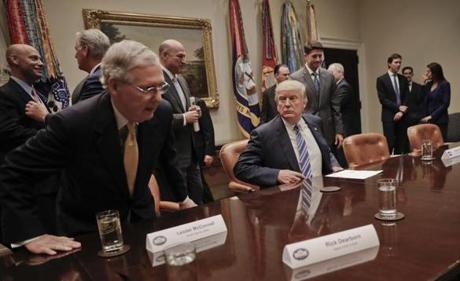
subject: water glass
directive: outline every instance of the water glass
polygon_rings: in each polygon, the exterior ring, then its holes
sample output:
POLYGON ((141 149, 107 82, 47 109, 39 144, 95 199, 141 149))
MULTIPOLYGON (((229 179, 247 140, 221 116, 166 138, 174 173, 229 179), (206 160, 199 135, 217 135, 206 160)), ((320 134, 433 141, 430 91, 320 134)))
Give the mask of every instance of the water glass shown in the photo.
POLYGON ((396 190, 398 183, 397 179, 389 178, 384 178, 377 181, 379 196, 379 212, 380 216, 385 217, 389 217, 396 216, 397 212, 396 207, 396 190))
POLYGON ((432 142, 430 139, 426 139, 422 141, 421 150, 421 160, 425 161, 429 161, 433 159, 433 151, 432 142))
POLYGON ((97 223, 101 242, 102 248, 104 252, 111 252, 118 251, 122 248, 124 243, 123 240, 122 232, 119 214, 118 210, 107 210, 96 214, 97 223))

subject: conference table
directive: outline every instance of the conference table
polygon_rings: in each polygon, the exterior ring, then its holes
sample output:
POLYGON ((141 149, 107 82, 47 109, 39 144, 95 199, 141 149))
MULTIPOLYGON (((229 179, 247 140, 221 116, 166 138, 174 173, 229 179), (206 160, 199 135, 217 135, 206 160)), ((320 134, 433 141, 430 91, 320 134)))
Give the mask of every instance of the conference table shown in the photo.
POLYGON ((101 258, 96 254, 101 248, 97 232, 76 237, 83 245, 81 249, 55 257, 31 255, 22 250, 3 258, 1 264, 1 280, 48 280, 73 280, 168 280, 168 269, 166 265, 152 266, 152 259, 146 250, 146 234, 216 215, 222 215, 228 230, 222 243, 198 253, 195 263, 195 280, 383 280, 434 280, 456 268, 460 255, 460 165, 444 166, 437 151, 435 161, 421 162, 420 157, 407 155, 392 157, 384 161, 360 167, 367 170, 384 170, 379 175, 363 180, 331 178, 325 177, 322 184, 326 186, 339 186, 341 191, 323 193, 316 187, 311 206, 312 211, 305 215, 298 215, 299 188, 275 187, 249 193, 241 194, 183 211, 167 214, 153 221, 123 226, 124 241, 132 248, 126 254, 111 258, 101 258), (378 247, 295 270, 282 263, 283 247, 288 244, 370 224, 375 228, 380 242, 378 247), (376 180, 384 177, 396 178, 400 181, 397 194, 397 210, 405 214, 405 218, 396 222, 384 222, 373 218, 379 207, 376 180))

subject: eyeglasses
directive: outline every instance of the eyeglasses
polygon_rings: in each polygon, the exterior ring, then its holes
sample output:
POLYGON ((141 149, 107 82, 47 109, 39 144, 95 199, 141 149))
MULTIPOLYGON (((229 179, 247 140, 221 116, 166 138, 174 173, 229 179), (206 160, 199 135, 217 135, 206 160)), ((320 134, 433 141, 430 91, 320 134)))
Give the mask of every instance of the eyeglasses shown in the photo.
POLYGON ((170 86, 167 82, 163 82, 162 84, 158 86, 154 86, 146 88, 143 88, 133 84, 129 84, 131 85, 137 89, 140 93, 144 95, 153 94, 158 94, 162 95, 166 93, 168 90, 170 86))

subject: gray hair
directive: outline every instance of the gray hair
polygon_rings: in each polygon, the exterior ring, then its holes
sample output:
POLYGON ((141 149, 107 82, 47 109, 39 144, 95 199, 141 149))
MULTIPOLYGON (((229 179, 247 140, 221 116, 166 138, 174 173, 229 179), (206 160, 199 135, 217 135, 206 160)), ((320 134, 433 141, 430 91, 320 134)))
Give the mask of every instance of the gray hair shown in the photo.
POLYGON ((296 91, 301 92, 305 101, 307 101, 306 88, 304 84, 296 80, 292 80, 288 79, 278 84, 275 90, 275 101, 278 101, 278 96, 279 92, 284 91, 296 91))
POLYGON ((111 79, 115 79, 127 82, 131 82, 133 78, 127 73, 131 70, 137 67, 142 67, 146 66, 159 65, 159 58, 153 51, 144 45, 138 42, 130 40, 124 40, 114 44, 110 47, 102 60, 101 65, 103 75, 101 79, 102 84, 106 87, 109 80, 111 79))
POLYGON ((338 72, 342 74, 344 74, 344 68, 342 64, 338 63, 333 63, 329 65, 328 69, 334 69, 338 72))
POLYGON ((102 59, 104 55, 110 46, 110 41, 108 37, 101 31, 97 29, 89 29, 76 33, 76 39, 79 43, 81 47, 88 47, 90 56, 96 59, 102 59))

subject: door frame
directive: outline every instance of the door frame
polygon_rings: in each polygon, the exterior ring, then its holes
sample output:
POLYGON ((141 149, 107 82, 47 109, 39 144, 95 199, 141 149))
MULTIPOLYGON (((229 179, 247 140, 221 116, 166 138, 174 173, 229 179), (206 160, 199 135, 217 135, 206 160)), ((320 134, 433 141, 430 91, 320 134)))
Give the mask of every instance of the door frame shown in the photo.
POLYGON ((369 131, 369 125, 370 123, 368 118, 364 118, 367 116, 370 116, 369 109, 369 93, 367 93, 367 86, 368 78, 366 74, 367 72, 365 66, 365 47, 363 43, 359 41, 349 40, 327 37, 321 37, 320 40, 324 47, 329 48, 341 49, 352 50, 356 50, 359 59, 358 64, 358 71, 359 89, 361 105, 361 109, 360 113, 361 117, 361 129, 363 133, 369 131))

